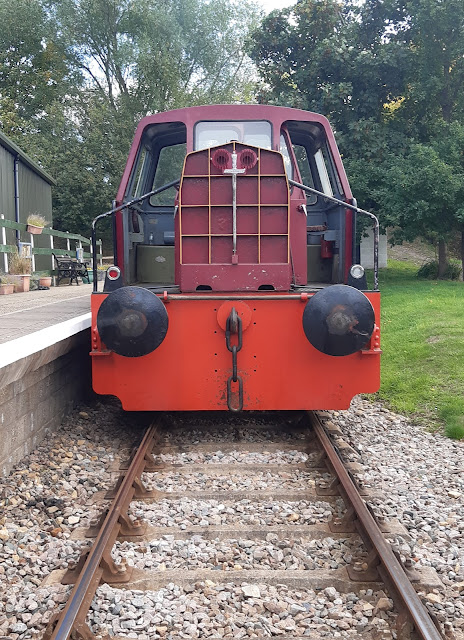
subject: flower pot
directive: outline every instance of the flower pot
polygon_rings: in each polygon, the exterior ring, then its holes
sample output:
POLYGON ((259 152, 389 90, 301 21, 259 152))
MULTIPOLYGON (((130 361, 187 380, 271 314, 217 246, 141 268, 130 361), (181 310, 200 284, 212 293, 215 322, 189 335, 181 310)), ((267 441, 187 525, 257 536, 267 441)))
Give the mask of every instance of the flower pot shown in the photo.
POLYGON ((51 287, 52 277, 50 276, 39 277, 39 286, 50 287, 51 287))
POLYGON ((28 292, 30 288, 30 274, 15 275, 11 274, 10 277, 14 284, 14 289, 15 293, 28 292))
POLYGON ((34 235, 38 235, 42 233, 43 227, 38 226, 30 224, 27 224, 27 232, 34 235))
POLYGON ((6 295, 14 293, 14 284, 0 284, 0 295, 6 295))

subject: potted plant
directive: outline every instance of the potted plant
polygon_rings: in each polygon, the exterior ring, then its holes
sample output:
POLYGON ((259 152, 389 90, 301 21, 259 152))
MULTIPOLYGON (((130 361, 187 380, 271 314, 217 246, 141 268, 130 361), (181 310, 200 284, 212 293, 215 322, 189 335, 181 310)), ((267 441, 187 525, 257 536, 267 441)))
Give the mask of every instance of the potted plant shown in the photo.
POLYGON ((52 277, 50 276, 40 276, 39 279, 39 286, 42 287, 51 287, 52 277))
POLYGON ((44 217, 37 213, 29 214, 26 222, 27 224, 27 232, 34 234, 41 234, 43 229, 47 223, 44 217))
POLYGON ((14 283, 11 282, 9 277, 5 275, 1 274, 3 275, 0 275, 0 295, 4 295, 11 294, 14 292, 14 283))
POLYGON ((29 291, 30 285, 31 263, 30 259, 19 255, 17 248, 16 251, 10 254, 9 261, 9 271, 11 275, 11 279, 14 283, 15 292, 25 292, 29 291))

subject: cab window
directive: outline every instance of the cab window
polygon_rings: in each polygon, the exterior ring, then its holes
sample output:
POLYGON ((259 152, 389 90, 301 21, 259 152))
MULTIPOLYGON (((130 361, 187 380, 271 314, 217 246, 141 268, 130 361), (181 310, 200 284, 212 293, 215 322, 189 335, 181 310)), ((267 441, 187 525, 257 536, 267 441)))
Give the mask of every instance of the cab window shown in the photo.
MULTIPOLYGON (((175 145, 161 147, 158 157, 153 183, 151 190, 154 190, 181 177, 184 159, 186 154, 186 143, 175 144, 175 145)), ((150 204, 154 206, 172 206, 176 195, 176 187, 171 188, 153 196, 150 199, 150 204)))
POLYGON ((143 195, 144 191, 144 186, 149 170, 151 158, 149 151, 144 145, 139 152, 129 186, 128 195, 131 199, 143 195))
POLYGON ((218 122, 198 122, 195 126, 195 131, 194 146, 195 150, 199 150, 224 144, 233 141, 237 141, 242 143, 267 149, 271 149, 272 143, 271 136, 272 132, 270 123, 265 121, 252 121, 218 122))
POLYGON ((289 179, 293 179, 293 168, 291 159, 287 144, 286 138, 284 134, 281 134, 280 139, 280 152, 283 156, 284 164, 287 175, 289 179))
MULTIPOLYGON (((314 183, 313 174, 311 167, 310 160, 308 156, 306 147, 299 144, 293 144, 293 149, 303 185, 313 188, 316 188, 314 183)), ((317 194, 306 193, 307 205, 315 205, 317 201, 317 194)))

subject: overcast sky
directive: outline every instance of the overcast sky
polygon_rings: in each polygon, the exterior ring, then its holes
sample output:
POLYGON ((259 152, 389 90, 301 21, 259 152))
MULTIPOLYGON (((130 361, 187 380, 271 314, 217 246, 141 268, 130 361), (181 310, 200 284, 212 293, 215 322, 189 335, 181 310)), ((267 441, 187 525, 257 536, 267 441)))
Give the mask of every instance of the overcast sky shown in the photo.
POLYGON ((258 2, 263 8, 266 14, 275 9, 280 9, 296 4, 296 0, 258 0, 258 2))

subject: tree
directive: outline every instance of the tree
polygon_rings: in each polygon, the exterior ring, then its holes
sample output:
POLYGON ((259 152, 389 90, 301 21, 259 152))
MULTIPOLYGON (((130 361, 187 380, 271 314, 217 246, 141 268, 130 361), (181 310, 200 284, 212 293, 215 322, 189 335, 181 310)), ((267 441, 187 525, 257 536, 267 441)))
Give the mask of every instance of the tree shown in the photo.
POLYGON ((318 111, 328 116, 335 128, 338 140, 355 193, 361 192, 361 202, 379 214, 384 226, 397 224, 394 239, 412 239, 418 236, 434 237, 438 240, 441 274, 446 265, 446 242, 457 232, 461 233, 462 261, 464 266, 464 232, 462 218, 462 182, 464 149, 460 135, 464 114, 464 5, 461 0, 370 0, 364 2, 325 0, 299 0, 293 8, 270 14, 252 36, 251 53, 265 84, 261 99, 318 111))
POLYGON ((214 99, 232 99, 242 85, 249 86, 247 60, 243 45, 250 27, 258 14, 250 3, 221 0, 211 3, 204 0, 140 0, 136 3, 131 0, 64 0, 49 2, 62 38, 71 43, 76 66, 85 76, 89 87, 96 89, 115 111, 132 112, 137 119, 149 113, 214 99))
POLYGON ((5 133, 14 137, 34 133, 41 130, 50 106, 62 99, 70 91, 71 81, 76 82, 76 78, 71 79, 66 48, 60 45, 55 36, 52 25, 40 3, 27 0, 16 0, 13 11, 11 2, 0 0, 0 23, 3 27, 0 31, 0 124, 5 133))
POLYGON ((392 41, 385 42, 384 37, 388 19, 387 3, 383 4, 370 0, 362 7, 332 0, 300 0, 293 8, 271 13, 253 33, 250 53, 268 88, 262 92, 262 100, 287 104, 322 113, 330 118, 337 131, 347 132, 350 124, 366 119, 381 122, 385 104, 402 95, 405 58, 403 47, 392 41))
POLYGON ((410 51, 410 63, 407 70, 407 81, 404 100, 398 115, 412 120, 416 126, 422 142, 434 135, 436 122, 442 120, 449 123, 464 116, 464 4, 459 0, 406 0, 404 4, 404 20, 397 28, 396 39, 407 45, 410 51))
POLYGON ((75 0, 17 0, 14 5, 0 0, 0 18, 5 29, 0 33, 0 123, 7 134, 54 176, 58 183, 54 191, 54 226, 89 235, 91 219, 109 207, 117 189, 136 124, 147 113, 205 102, 233 101, 250 98, 253 84, 249 61, 244 51, 244 42, 257 14, 251 3, 217 0, 213 3, 206 0, 75 0))
POLYGON ((463 192, 464 170, 457 173, 452 165, 443 159, 434 147, 418 143, 412 145, 408 153, 403 156, 391 156, 388 169, 381 187, 378 191, 377 196, 382 205, 385 218, 394 229, 393 241, 397 235, 401 241, 414 239, 420 237, 437 242, 439 250, 439 277, 443 277, 447 266, 446 245, 453 233, 462 224, 456 204, 463 192))

